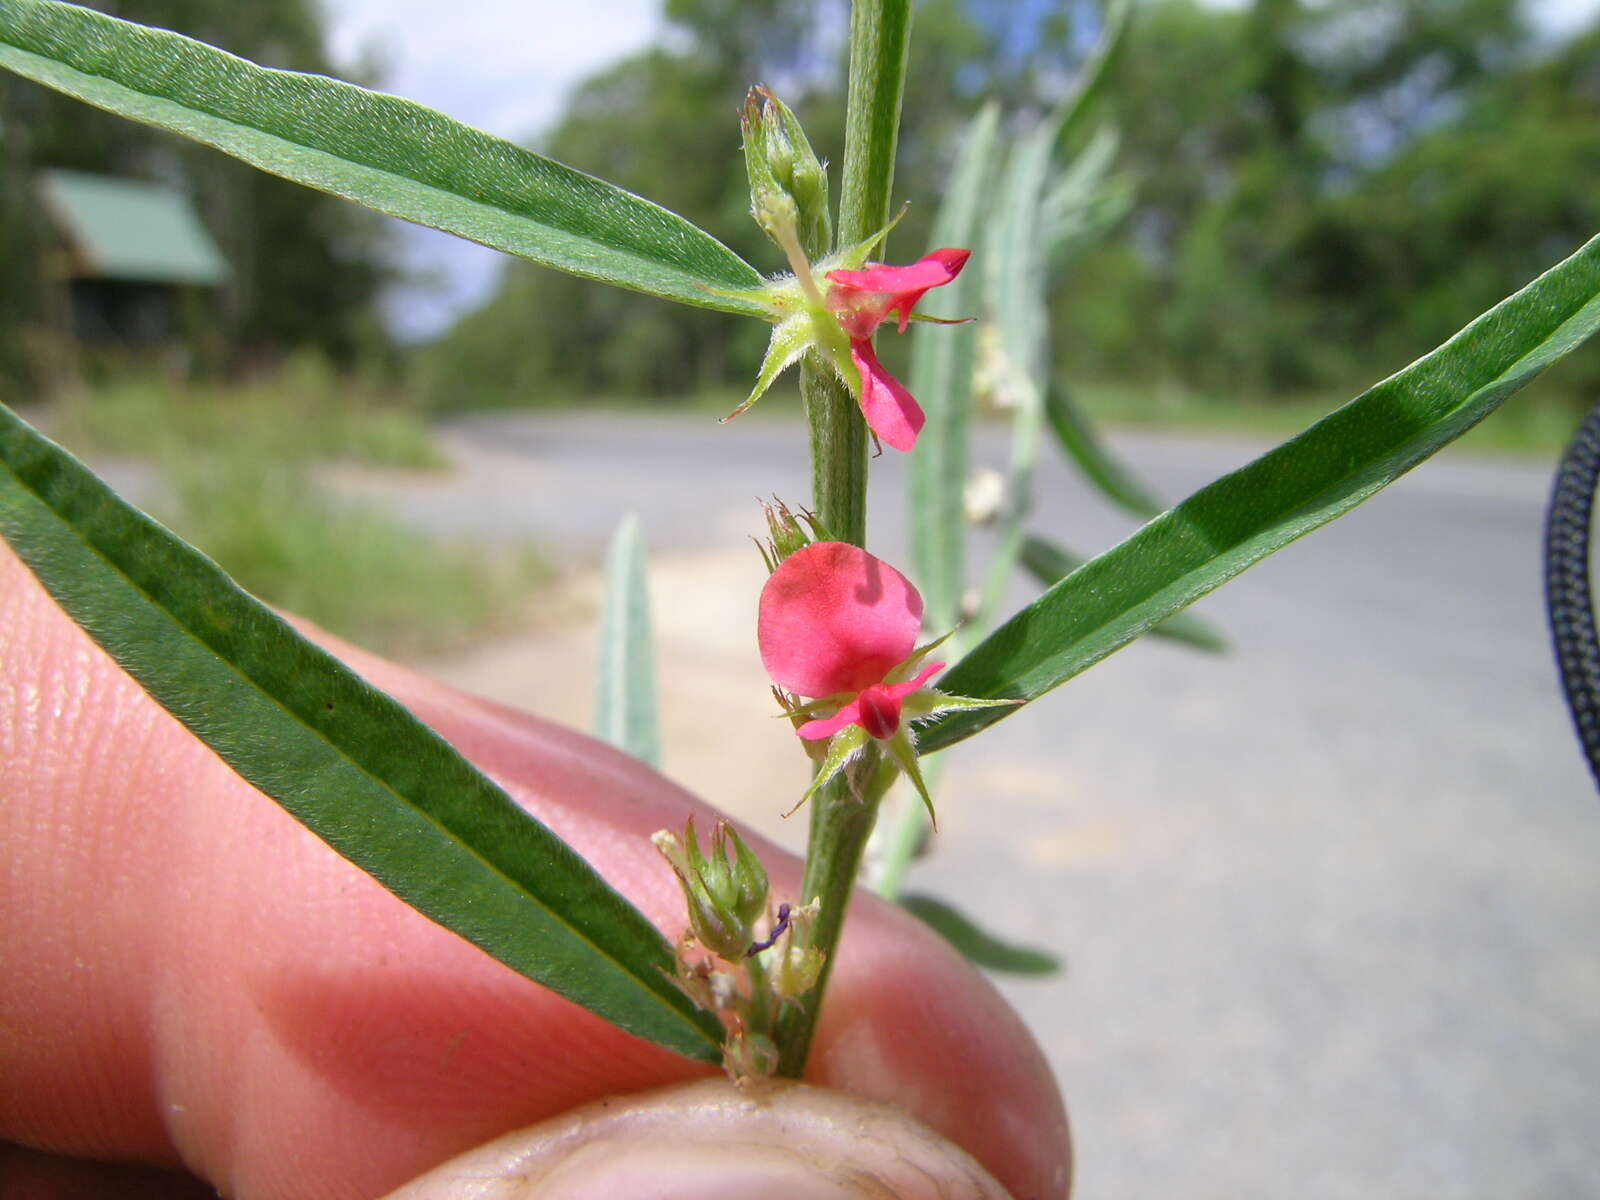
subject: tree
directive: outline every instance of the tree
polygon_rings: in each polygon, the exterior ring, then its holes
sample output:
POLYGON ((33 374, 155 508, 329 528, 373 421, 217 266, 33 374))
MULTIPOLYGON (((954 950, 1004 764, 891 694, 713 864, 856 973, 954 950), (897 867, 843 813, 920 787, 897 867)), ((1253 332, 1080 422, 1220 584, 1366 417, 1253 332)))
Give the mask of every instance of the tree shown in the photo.
MULTIPOLYGON (((736 112, 749 85, 770 82, 799 113, 819 154, 836 161, 843 149, 842 70, 832 36, 849 17, 842 0, 669 0, 665 12, 675 28, 669 49, 649 49, 598 74, 576 89, 555 129, 537 149, 649 197, 705 227, 766 272, 785 269, 781 257, 750 220, 736 112)), ((422 376, 434 405, 447 408, 537 401, 541 395, 673 396, 719 384, 736 387, 754 376, 767 335, 759 325, 633 296, 519 263, 511 263, 495 296, 422 355, 422 376), (599 343, 608 346, 604 358, 585 351, 599 343)), ((974 17, 964 0, 932 0, 917 10, 916 67, 909 81, 896 192, 919 200, 894 236, 902 245, 920 245, 936 207, 955 132, 982 97, 998 47, 997 35, 974 17)), ((1030 70, 1019 66, 1014 86, 1024 87, 1030 70)))
POLYGON ((1261 0, 1245 11, 1222 11, 1185 0, 1168 0, 1141 15, 1114 98, 1129 163, 1140 177, 1139 201, 1125 234, 1079 264, 1079 289, 1058 310, 1068 327, 1097 330, 1094 366, 1110 372, 1157 369, 1200 385, 1259 393, 1346 383, 1368 371, 1373 354, 1398 364, 1434 346, 1472 314, 1549 265, 1595 226, 1595 210, 1581 181, 1592 169, 1600 112, 1579 78, 1594 43, 1585 38, 1547 55, 1516 0, 1354 0, 1337 6, 1261 0))
MULTIPOLYGON (((228 260, 233 277, 218 303, 193 314, 192 344, 224 347, 221 360, 236 367, 307 345, 347 363, 386 341, 373 306, 386 274, 381 257, 384 225, 374 214, 287 182, 192 143, 135 126, 9 76, 0 82, 0 119, 7 141, 5 202, 15 208, 32 207, 27 177, 33 168, 58 167, 173 183, 187 192, 228 260)), ((91 6, 127 19, 181 31, 267 65, 329 73, 319 12, 314 0, 277 0, 270 4, 241 4, 228 0, 91 0, 91 6)), ((23 356, 16 349, 22 327, 43 320, 48 297, 40 254, 44 240, 35 213, 28 220, 6 213, 16 251, 0 256, 0 328, 0 345, 11 345, 9 359, 0 349, 0 370, 20 374, 23 356)))

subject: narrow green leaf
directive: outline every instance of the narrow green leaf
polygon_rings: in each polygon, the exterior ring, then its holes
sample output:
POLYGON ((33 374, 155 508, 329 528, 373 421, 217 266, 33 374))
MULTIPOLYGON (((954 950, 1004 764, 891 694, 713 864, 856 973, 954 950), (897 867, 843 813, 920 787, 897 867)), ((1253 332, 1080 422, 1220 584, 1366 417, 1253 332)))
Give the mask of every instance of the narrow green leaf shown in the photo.
MULTIPOLYGON (((914 561, 925 605, 925 624, 936 632, 953 629, 960 620, 960 603, 965 584, 963 491, 968 470, 976 323, 957 326, 918 325, 912 333, 911 389, 928 416, 908 465, 914 561)), ((969 127, 944 200, 934 224, 933 246, 969 248, 976 241, 981 199, 991 178, 1000 108, 992 101, 981 110, 969 127)), ((976 313, 979 271, 970 271, 926 296, 921 310, 942 318, 968 317, 976 313)))
POLYGON ((899 898, 900 905, 940 934, 965 957, 976 965, 997 972, 1038 976, 1054 975, 1062 968, 1059 959, 1046 951, 1006 942, 983 930, 970 919, 945 902, 925 894, 907 893, 899 898))
POLYGON ((988 371, 1012 408, 1012 449, 1006 484, 1007 503, 999 521, 999 533, 974 626, 980 635, 993 627, 1021 547, 1022 525, 1033 503, 1032 482, 1038 458, 1045 381, 1049 375, 1050 345, 1042 256, 1039 245, 1042 190, 1046 179, 1055 132, 1049 121, 1030 129, 1013 147, 992 226, 986 284, 985 314, 993 314, 995 330, 986 347, 988 371))
POLYGON ((1082 211, 1092 206, 1096 195, 1104 189, 1121 142, 1120 134, 1113 126, 1101 126, 1088 141, 1054 177, 1048 184, 1042 205, 1043 213, 1042 222, 1050 241, 1062 236, 1056 227, 1074 225, 1080 220, 1082 211))
MULTIPOLYGON (((1045 587, 1051 587, 1084 563, 1086 559, 1040 537, 1029 535, 1024 539, 1020 562, 1045 587)), ((1212 624, 1189 612, 1179 612, 1151 626, 1147 634, 1180 641, 1202 650, 1217 653, 1227 652, 1228 641, 1212 624)))
POLYGON ((715 238, 651 202, 406 100, 321 76, 266 69, 178 34, 151 29, 55 0, 0 0, 0 66, 120 115, 200 141, 275 174, 360 202, 381 212, 446 231, 560 270, 689 304, 756 316, 761 313, 751 300, 718 293, 761 286, 760 274, 715 238))
POLYGON ((1049 119, 1057 130, 1056 139, 1059 145, 1069 142, 1087 119, 1106 88, 1126 44, 1134 8, 1134 0, 1112 0, 1107 4, 1101 31, 1095 47, 1077 75, 1072 90, 1067 93, 1049 119))
POLYGON ((661 751, 645 551, 636 515, 630 513, 623 518, 614 534, 608 551, 606 592, 601 616, 595 730, 599 737, 653 766, 659 766, 661 751))
POLYGON ((1112 128, 1102 127, 1048 186, 1041 205, 1041 239, 1052 280, 1076 251, 1090 245, 1121 220, 1132 206, 1134 191, 1130 176, 1112 177, 1110 171, 1121 138, 1112 128))
MULTIPOLYGON (((944 676, 941 686, 962 695, 1033 699, 1086 669, 1162 620, 1282 547, 1346 512, 1480 421, 1501 402, 1600 328, 1600 237, 1596 239, 1482 316, 1437 349, 1255 461, 1204 488, 1112 549, 1084 564, 994 632, 944 676)), ((918 742, 925 753, 952 745, 1015 710, 1002 709, 953 714, 928 727, 918 742)))
POLYGON ((1103 445, 1090 424, 1078 408, 1065 385, 1058 379, 1047 384, 1044 401, 1049 425, 1066 453, 1075 461, 1084 474, 1106 498, 1134 516, 1147 519, 1162 512, 1165 506, 1142 482, 1103 445))
POLYGON ((364 681, 233 584, 213 562, 119 499, 81 464, 0 405, 0 532, 66 611, 160 703, 233 768, 339 852, 409 904, 516 970, 640 1036, 697 1059, 717 1061, 721 1029, 693 1007, 668 980, 673 953, 658 931, 564 842, 534 819, 405 708, 364 681))

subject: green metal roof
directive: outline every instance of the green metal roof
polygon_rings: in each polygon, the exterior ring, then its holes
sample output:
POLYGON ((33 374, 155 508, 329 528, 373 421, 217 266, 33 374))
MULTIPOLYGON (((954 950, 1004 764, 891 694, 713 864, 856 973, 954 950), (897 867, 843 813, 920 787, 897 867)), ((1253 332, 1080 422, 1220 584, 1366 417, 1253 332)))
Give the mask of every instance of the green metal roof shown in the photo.
POLYGON ((78 276, 218 286, 228 278, 227 264, 181 192, 164 186, 119 178, 60 170, 39 171, 40 192, 45 205, 72 250, 78 276))

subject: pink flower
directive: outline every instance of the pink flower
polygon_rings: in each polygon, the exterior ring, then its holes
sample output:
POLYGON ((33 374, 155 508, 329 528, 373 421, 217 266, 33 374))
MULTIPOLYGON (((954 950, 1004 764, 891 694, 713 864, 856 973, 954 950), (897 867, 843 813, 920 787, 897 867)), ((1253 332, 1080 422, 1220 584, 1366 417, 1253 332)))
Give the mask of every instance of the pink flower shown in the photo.
POLYGON ((837 712, 799 726, 800 737, 821 741, 854 724, 874 739, 887 740, 899 733, 905 699, 921 689, 945 664, 929 664, 908 680, 889 681, 898 668, 911 666, 924 605, 915 587, 900 572, 858 547, 840 542, 816 542, 790 555, 775 570, 761 594, 757 633, 763 663, 776 684, 800 696, 837 702, 837 712))
POLYGON ((915 742, 909 721, 957 710, 1010 705, 1016 701, 947 695, 926 685, 946 664, 923 662, 944 639, 917 648, 924 604, 919 592, 901 573, 855 545, 821 540, 784 556, 762 591, 758 621, 758 640, 763 663, 778 687, 810 701, 804 702, 778 692, 778 698, 803 739, 828 742, 801 804, 842 771, 873 738, 914 785, 932 818, 933 803, 919 768, 915 742))
POLYGON ((850 340, 850 356, 861 378, 860 401, 865 419, 875 434, 897 450, 910 451, 926 419, 923 411, 905 387, 880 364, 871 340, 879 325, 892 314, 898 314, 898 332, 906 331, 916 305, 927 291, 955 280, 971 254, 965 249, 949 248, 935 250, 909 266, 897 267, 868 262, 861 270, 837 269, 826 273, 831 286, 825 299, 829 310, 836 316, 850 340))

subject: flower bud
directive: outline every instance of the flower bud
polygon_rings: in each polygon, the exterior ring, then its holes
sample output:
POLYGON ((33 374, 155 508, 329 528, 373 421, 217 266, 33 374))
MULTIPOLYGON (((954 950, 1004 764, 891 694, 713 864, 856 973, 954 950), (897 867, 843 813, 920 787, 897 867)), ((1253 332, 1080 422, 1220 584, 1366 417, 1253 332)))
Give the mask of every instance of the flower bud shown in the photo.
POLYGON ((740 939, 739 955, 749 943, 756 922, 765 912, 769 887, 767 872, 758 857, 747 847, 731 824, 724 820, 717 823, 712 836, 712 858, 727 863, 729 872, 725 902, 744 931, 740 939), (732 845, 731 858, 729 854, 729 841, 732 845))
POLYGON ((782 247, 786 236, 796 237, 808 258, 817 258, 828 250, 831 239, 827 175, 793 113, 767 89, 757 86, 748 92, 741 114, 745 157, 752 198, 752 212, 758 224, 782 247))
POLYGON ((762 1034, 737 1031, 730 1035, 724 1047, 723 1069, 735 1083, 741 1085, 757 1080, 766 1079, 776 1073, 780 1057, 777 1047, 772 1039, 762 1034))
POLYGON ((768 541, 757 543, 770 574, 792 554, 815 542, 832 540, 816 516, 802 507, 798 515, 782 501, 775 498, 771 504, 761 502, 769 533, 768 541))
POLYGON ((672 867, 683 889, 692 932, 707 949, 727 960, 738 960, 750 943, 755 922, 765 912, 768 883, 765 868, 726 821, 719 821, 712 835, 710 857, 702 855, 691 816, 682 839, 670 831, 659 831, 651 839, 672 867))

